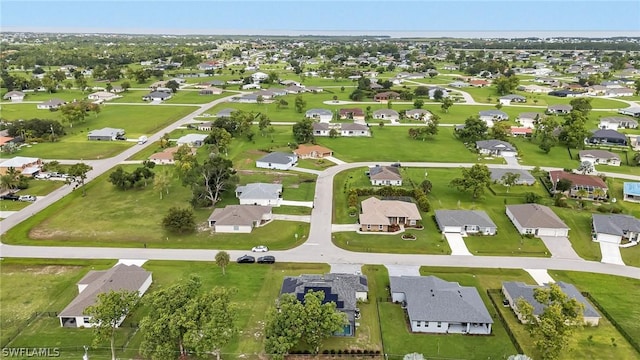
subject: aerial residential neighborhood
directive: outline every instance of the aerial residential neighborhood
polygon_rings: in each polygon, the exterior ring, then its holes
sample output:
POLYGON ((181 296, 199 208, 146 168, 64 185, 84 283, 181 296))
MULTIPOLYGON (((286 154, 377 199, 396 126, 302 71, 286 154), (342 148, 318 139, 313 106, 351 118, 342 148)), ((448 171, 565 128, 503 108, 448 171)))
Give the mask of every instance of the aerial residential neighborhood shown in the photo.
POLYGON ((590 23, 610 27, 637 22, 638 4, 613 16, 599 16, 614 6, 593 1, 579 17, 562 4, 543 3, 524 10, 536 19, 541 32, 508 33, 507 27, 524 28, 512 5, 491 10, 506 20, 468 34, 460 32, 472 12, 478 24, 489 22, 487 3, 430 2, 447 9, 435 19, 428 1, 386 6, 384 24, 380 4, 298 2, 282 3, 199 2, 187 22, 183 13, 194 4, 118 2, 121 23, 104 24, 102 18, 68 20, 72 14, 110 14, 115 5, 101 2, 70 4, 3 2, 0 41, 0 350, 1 358, 124 359, 355 359, 406 360, 433 359, 640 359, 640 313, 635 305, 640 294, 640 28, 598 35, 570 35, 571 28, 590 23), (344 12, 354 29, 398 29, 356 32, 335 21, 344 12), (435 34, 423 29, 446 19, 449 31, 435 34), (42 17, 42 29, 26 22, 24 15, 34 11, 42 17), (551 14, 567 14, 560 25, 545 22, 551 14), (568 33, 552 35, 559 25, 568 33))

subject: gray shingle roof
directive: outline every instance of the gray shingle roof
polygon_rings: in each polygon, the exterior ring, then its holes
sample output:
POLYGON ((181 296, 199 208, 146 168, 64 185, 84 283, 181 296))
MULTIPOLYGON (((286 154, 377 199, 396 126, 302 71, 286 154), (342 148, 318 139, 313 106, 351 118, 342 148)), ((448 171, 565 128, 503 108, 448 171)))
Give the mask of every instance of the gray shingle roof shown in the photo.
POLYGON ((224 208, 218 208, 214 210, 208 219, 211 222, 215 222, 215 225, 228 225, 249 226, 258 221, 261 220, 264 215, 272 211, 272 206, 244 205, 229 205, 224 208))
POLYGON ((293 159, 297 155, 290 153, 277 152, 273 152, 266 155, 259 159, 258 160, 259 162, 263 162, 279 164, 287 164, 291 163, 293 159))
MULTIPOLYGON (((502 285, 504 289, 509 295, 514 302, 521 297, 534 307, 533 315, 540 315, 544 310, 544 306, 534 299, 534 289, 543 287, 536 285, 528 285, 522 282, 503 282, 502 285)), ((585 306, 583 315, 586 317, 600 317, 600 315, 594 308, 582 295, 574 285, 562 282, 556 282, 558 284, 565 294, 581 303, 585 306)), ((549 287, 548 283, 545 287, 549 287)))
POLYGON ((604 150, 582 150, 580 151, 579 152, 579 156, 582 157, 591 157, 599 159, 615 159, 620 160, 620 156, 611 152, 604 150))
POLYGON ((392 276, 390 280, 391 293, 404 293, 407 304, 407 312, 411 321, 471 322, 476 323, 494 323, 475 287, 463 287, 455 282, 448 282, 433 276, 422 277, 418 276, 402 276, 398 277, 392 276))
POLYGON ((333 112, 331 110, 319 108, 313 108, 315 109, 310 109, 305 112, 305 116, 307 117, 322 116, 332 116, 333 112))
POLYGON ((282 184, 254 183, 250 183, 243 186, 237 186, 236 192, 241 194, 237 197, 240 199, 278 199, 282 191, 282 184))
POLYGON ((518 151, 509 143, 504 141, 498 140, 481 140, 476 142, 476 147, 479 149, 495 150, 506 151, 518 151))
POLYGON ((484 111, 479 111, 479 115, 482 116, 500 117, 501 118, 508 119, 508 115, 504 112, 499 110, 482 110, 484 111))
POLYGON ((125 133, 124 129, 108 128, 105 128, 101 129, 91 130, 88 134, 89 137, 115 137, 121 134, 125 133))
POLYGON ((637 233, 640 233, 640 220, 630 215, 614 214, 605 215, 601 214, 593 214, 592 217, 593 228, 596 233, 608 234, 621 236, 625 235, 625 231, 629 231, 637 233))
POLYGON ((84 310, 88 307, 96 303, 98 294, 108 292, 112 290, 117 291, 121 290, 138 291, 151 275, 151 272, 145 270, 135 265, 118 264, 110 269, 103 271, 91 271, 82 279, 77 284, 87 284, 87 287, 58 314, 59 317, 75 317, 84 316, 84 310))
POLYGON ((528 171, 520 169, 512 169, 496 168, 492 168, 488 170, 490 170, 491 176, 491 180, 494 181, 501 182, 502 177, 509 172, 516 174, 520 174, 520 177, 517 183, 520 184, 533 184, 536 180, 528 171))
POLYGON ((436 210, 435 215, 437 223, 442 227, 447 226, 455 226, 476 225, 481 227, 496 228, 495 224, 484 211, 478 210, 436 210))
POLYGON ((337 309, 343 311, 354 311, 357 305, 356 292, 368 292, 368 281, 366 276, 362 275, 358 275, 337 273, 328 273, 323 275, 317 274, 304 274, 297 277, 285 277, 281 289, 280 294, 290 293, 295 294, 299 300, 303 299, 305 293, 311 290, 317 291, 321 289, 330 288, 329 294, 325 290, 325 301, 336 301, 337 309))
POLYGON ((598 129, 593 131, 593 133, 592 137, 597 138, 618 139, 622 140, 626 140, 626 136, 623 134, 618 132, 618 131, 610 129, 598 129))
POLYGON ((549 207, 537 204, 519 204, 517 205, 508 205, 507 208, 523 228, 553 228, 568 229, 568 227, 549 207))
POLYGON ((230 117, 233 112, 237 111, 236 109, 230 108, 224 108, 216 113, 216 117, 230 117))

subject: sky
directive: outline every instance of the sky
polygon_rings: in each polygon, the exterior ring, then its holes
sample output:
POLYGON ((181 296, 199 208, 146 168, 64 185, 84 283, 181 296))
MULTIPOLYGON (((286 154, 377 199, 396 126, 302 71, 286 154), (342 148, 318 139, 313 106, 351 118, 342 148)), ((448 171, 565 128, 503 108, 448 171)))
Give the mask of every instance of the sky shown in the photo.
POLYGON ((338 1, 332 0, 246 1, 242 0, 228 1, 209 0, 205 1, 153 0, 87 0, 65 1, 0 0, 0 30, 4 32, 15 31, 136 33, 144 34, 301 35, 346 35, 437 36, 465 37, 475 33, 478 37, 515 36, 640 36, 640 0, 605 1, 595 0, 510 0, 506 1, 466 0, 399 0, 364 0, 338 1))

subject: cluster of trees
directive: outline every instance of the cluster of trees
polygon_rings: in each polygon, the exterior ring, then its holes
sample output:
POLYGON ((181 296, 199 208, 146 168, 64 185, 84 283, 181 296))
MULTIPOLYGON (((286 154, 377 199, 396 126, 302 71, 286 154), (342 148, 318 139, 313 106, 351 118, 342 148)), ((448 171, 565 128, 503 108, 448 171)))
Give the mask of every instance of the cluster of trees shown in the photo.
POLYGON ((471 116, 465 120, 464 128, 460 129, 456 131, 458 137, 465 143, 475 143, 476 141, 483 140, 487 138, 488 127, 485 121, 481 120, 478 116, 471 116))
POLYGON ((294 137, 297 143, 301 144, 308 143, 314 143, 315 141, 313 130, 313 123, 314 123, 313 119, 306 118, 300 121, 293 125, 292 129, 294 137))
POLYGON ((7 129, 9 137, 21 137, 26 141, 55 141, 56 138, 64 135, 65 134, 63 126, 57 120, 33 118, 35 119, 20 121, 14 121, 8 124, 7 129))
POLYGON ((63 122, 67 122, 71 128, 74 123, 81 123, 85 121, 88 112, 94 112, 96 117, 101 111, 101 107, 97 104, 95 104, 87 100, 81 100, 62 105, 59 109, 62 115, 63 122))
POLYGON ((191 205, 198 207, 207 207, 215 205, 220 199, 223 192, 237 183, 237 176, 231 160, 225 158, 217 154, 211 154, 204 162, 200 163, 191 152, 187 149, 179 149, 174 156, 176 163, 176 169, 182 181, 183 185, 191 187, 192 191, 191 205))
POLYGON ((496 79, 493 82, 496 88, 497 93, 502 96, 510 94, 514 92, 517 88, 519 84, 519 80, 516 76, 512 75, 510 76, 503 76, 496 79))
POLYGON ((28 178, 24 176, 15 168, 11 167, 7 171, 4 175, 0 175, 0 190, 5 191, 5 190, 24 189, 28 188, 29 184, 28 183, 28 178))
MULTIPOLYGON (((255 113, 241 110, 238 110, 231 113, 230 117, 219 117, 213 122, 214 128, 224 129, 229 134, 233 137, 245 136, 251 141, 255 135, 252 129, 252 124, 256 117, 255 113)), ((213 138, 208 140, 210 144, 215 144, 213 138)))
POLYGON ((120 165, 109 175, 108 181, 114 185, 117 188, 121 190, 126 190, 136 188, 146 187, 150 180, 154 179, 155 174, 152 170, 155 166, 154 162, 147 160, 143 162, 143 166, 137 168, 131 172, 127 172, 120 165))
POLYGON ((125 74, 128 79, 134 79, 138 83, 143 83, 152 77, 156 77, 160 81, 164 76, 164 71, 159 69, 148 69, 150 68, 142 69, 134 69, 129 67, 125 70, 125 74))
POLYGON ((140 350, 144 357, 157 360, 185 358, 193 354, 199 357, 213 354, 220 360, 221 350, 237 334, 237 307, 231 300, 236 290, 219 287, 203 292, 200 277, 192 276, 187 280, 161 289, 148 296, 147 302, 152 311, 140 321, 140 332, 143 338, 140 350))
POLYGON ((267 320, 265 326, 265 351, 275 360, 283 360, 291 349, 300 343, 304 343, 310 347, 313 354, 317 354, 324 339, 341 330, 347 323, 346 315, 336 310, 336 304, 332 302, 323 302, 325 294, 321 291, 316 292, 310 291, 304 295, 304 301, 300 301, 292 294, 285 294, 280 297, 276 307, 270 309, 267 315, 267 320))

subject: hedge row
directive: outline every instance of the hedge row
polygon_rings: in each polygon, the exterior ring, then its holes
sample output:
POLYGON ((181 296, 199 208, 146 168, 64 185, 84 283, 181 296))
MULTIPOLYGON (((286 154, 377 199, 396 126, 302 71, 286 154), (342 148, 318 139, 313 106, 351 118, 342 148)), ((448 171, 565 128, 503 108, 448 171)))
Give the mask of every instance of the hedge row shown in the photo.
MULTIPOLYGON (((511 341, 515 348, 519 354, 524 354, 524 351, 519 343, 517 339, 511 330, 506 320, 503 316, 501 312, 498 303, 497 305, 494 299, 494 295, 500 298, 502 297, 500 290, 494 289, 487 289, 487 294, 495 309, 497 314, 511 341)), ((502 306, 502 304, 499 305, 502 306)))

